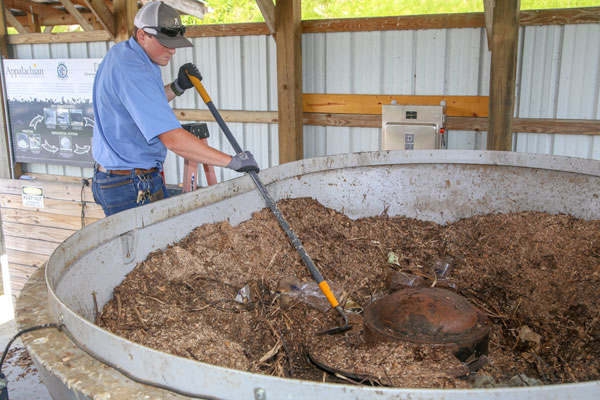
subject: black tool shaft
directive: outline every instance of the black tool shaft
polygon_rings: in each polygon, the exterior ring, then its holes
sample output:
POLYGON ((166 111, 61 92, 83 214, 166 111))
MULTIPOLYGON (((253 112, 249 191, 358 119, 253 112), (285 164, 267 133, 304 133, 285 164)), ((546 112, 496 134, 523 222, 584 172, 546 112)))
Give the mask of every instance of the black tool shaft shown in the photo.
MULTIPOLYGON (((310 271, 313 277, 319 285, 324 280, 321 274, 315 266, 312 260, 305 250, 301 242, 284 217, 260 180, 255 171, 248 172, 268 206, 277 219, 280 225, 288 237, 310 271)), ((227 125, 211 100, 205 103, 232 146, 235 152, 239 153, 243 151, 227 125)))

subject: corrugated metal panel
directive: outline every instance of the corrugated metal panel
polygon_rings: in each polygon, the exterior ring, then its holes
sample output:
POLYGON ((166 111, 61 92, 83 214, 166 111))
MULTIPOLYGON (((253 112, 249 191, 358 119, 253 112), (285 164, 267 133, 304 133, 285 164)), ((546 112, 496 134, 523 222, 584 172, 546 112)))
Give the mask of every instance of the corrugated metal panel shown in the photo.
MULTIPOLYGON (((483 29, 465 29, 401 31, 307 34, 303 36, 303 91, 309 93, 436 95, 442 94, 457 95, 487 95, 489 88, 489 55, 483 29)), ((305 126, 304 144, 305 158, 347 152, 376 150, 380 148, 380 129, 305 126)), ((450 132, 449 148, 481 149, 485 142, 485 133, 475 132, 450 132)))
MULTIPOLYGON (((488 95, 491 58, 484 29, 460 29, 403 31, 320 33, 303 34, 303 91, 307 93, 449 95, 488 95)), ((600 119, 600 24, 520 27, 520 34, 515 116, 522 118, 600 119)), ((180 65, 186 62, 195 62, 204 76, 203 82, 218 109, 277 110, 276 51, 272 36, 262 36, 193 38, 194 48, 179 49, 171 64, 162 71, 165 83, 174 79, 180 65)), ((375 128, 319 127, 304 126, 304 154, 306 158, 339 153, 375 150, 380 148, 380 130, 375 128)), ((513 148, 517 151, 600 158, 600 136, 519 134, 514 135, 513 148)), ((230 123, 230 127, 242 147, 252 151, 263 168, 278 164, 278 125, 230 123)), ((97 43, 16 45, 12 47, 16 58, 101 58, 113 43, 97 43)), ((486 132, 451 131, 448 140, 448 147, 454 149, 486 149, 486 132)), ((41 164, 25 164, 25 170, 79 176, 91 176, 91 170, 41 164)), ((184 160, 170 153, 164 166, 168 183, 181 183, 184 160)), ((173 108, 207 109, 200 98, 192 90, 173 102, 173 108)), ((209 123, 209 145, 227 152, 233 151, 215 123, 209 123)), ((231 179, 239 174, 217 167, 218 180, 231 179)))
MULTIPOLYGON (((163 81, 169 82, 175 79, 180 66, 187 62, 195 62, 203 77, 203 84, 217 108, 221 110, 275 111, 277 107, 275 45, 271 36, 247 36, 245 37, 212 37, 192 39, 195 47, 179 49, 168 67, 163 69, 163 81)), ((228 123, 229 128, 242 148, 252 151, 260 165, 264 168, 275 165, 278 161, 277 128, 269 124, 256 124, 228 123)), ((165 175, 168 183, 181 182, 183 174, 184 161, 179 157, 170 152, 165 163, 165 175)), ((208 123, 210 134, 208 141, 211 146, 230 154, 234 152, 232 148, 216 123, 208 123)), ((172 103, 173 108, 208 109, 193 89, 188 91, 172 103)), ((219 182, 236 177, 240 174, 224 168, 215 168, 219 182)), ((200 184, 206 185, 206 180, 202 172, 200 184)))
MULTIPOLYGON (((600 95, 600 25, 583 25, 526 27, 521 29, 521 36, 523 44, 521 68, 520 87, 518 93, 519 105, 516 111, 516 116, 523 118, 596 119, 600 119, 599 99, 600 95)), ((599 158, 600 148, 600 140, 598 136, 558 134, 548 135, 518 133, 516 143, 515 151, 562 155, 586 158, 599 158)))

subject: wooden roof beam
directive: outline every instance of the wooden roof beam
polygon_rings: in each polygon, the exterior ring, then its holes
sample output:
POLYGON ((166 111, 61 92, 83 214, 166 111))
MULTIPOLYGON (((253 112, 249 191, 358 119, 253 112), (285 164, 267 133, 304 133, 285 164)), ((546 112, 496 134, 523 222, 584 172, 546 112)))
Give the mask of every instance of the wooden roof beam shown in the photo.
POLYGON ((275 6, 272 0, 255 0, 262 14, 266 24, 271 34, 275 34, 275 6))
POLYGON ((36 14, 27 14, 28 21, 29 27, 29 31, 33 33, 34 32, 40 33, 41 32, 41 28, 39 23, 40 17, 36 14))
MULTIPOLYGON (((69 14, 65 14, 58 16, 53 16, 41 17, 39 20, 39 24, 42 26, 75 25, 79 23, 77 21, 73 16, 69 14)), ((95 26, 100 24, 96 22, 96 16, 90 12, 86 13, 81 14, 91 25, 95 26)), ((16 18, 21 24, 28 25, 28 16, 17 16, 16 18)), ((98 29, 103 29, 103 27, 99 27, 98 29)))
POLYGON ((92 12, 96 17, 105 30, 110 34, 113 39, 116 38, 116 27, 115 18, 113 12, 109 9, 104 0, 83 0, 87 6, 92 12))
MULTIPOLYGON (((184 14, 191 15, 200 19, 203 19, 205 14, 208 10, 208 9, 204 1, 196 0, 161 0, 166 4, 170 6, 184 14)), ((142 3, 148 3, 147 2, 142 3)))
POLYGON ((36 3, 29 0, 3 0, 6 9, 13 9, 21 11, 25 13, 33 13, 41 16, 58 15, 63 15, 68 14, 68 12, 52 6, 51 5, 36 3))
POLYGON ((491 50, 492 46, 492 34, 493 12, 495 0, 483 0, 484 8, 484 16, 486 32, 488 46, 488 50, 491 50))
POLYGON ((7 24, 13 27, 20 34, 29 33, 29 28, 22 24, 17 19, 10 11, 6 11, 5 14, 7 24))
POLYGON ((75 18, 84 31, 93 31, 94 29, 92 25, 85 19, 73 4, 71 0, 59 0, 63 5, 68 12, 75 18))

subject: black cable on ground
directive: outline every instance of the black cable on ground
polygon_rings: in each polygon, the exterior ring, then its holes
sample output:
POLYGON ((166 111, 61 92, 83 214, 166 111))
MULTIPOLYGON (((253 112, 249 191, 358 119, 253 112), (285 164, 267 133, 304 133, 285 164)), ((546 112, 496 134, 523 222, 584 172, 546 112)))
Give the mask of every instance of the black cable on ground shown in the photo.
POLYGON ((0 359, 0 400, 8 400, 8 394, 7 381, 5 376, 2 372, 2 367, 11 345, 17 338, 23 334, 31 332, 37 330, 48 328, 56 328, 61 331, 63 324, 52 323, 45 324, 39 325, 24 329, 15 334, 8 343, 0 359))

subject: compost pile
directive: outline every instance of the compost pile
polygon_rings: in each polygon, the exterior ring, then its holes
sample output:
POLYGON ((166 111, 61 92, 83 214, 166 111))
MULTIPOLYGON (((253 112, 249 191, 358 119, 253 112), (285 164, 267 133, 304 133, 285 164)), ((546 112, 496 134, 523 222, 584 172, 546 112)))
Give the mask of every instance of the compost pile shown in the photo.
POLYGON ((96 318, 97 324, 122 337, 165 352, 221 366, 270 375, 331 382, 356 381, 365 384, 401 387, 458 388, 564 383, 600 379, 600 221, 586 221, 570 216, 531 212, 474 216, 445 226, 404 217, 379 216, 353 220, 311 199, 304 198, 279 201, 278 206, 349 314, 353 329, 345 334, 314 336, 319 331, 341 325, 341 319, 320 295, 305 265, 268 209, 255 213, 251 219, 234 227, 225 222, 200 226, 182 241, 162 251, 156 251, 134 269, 114 291, 113 296, 96 318), (485 313, 492 323, 488 354, 467 365, 441 349, 390 341, 367 347, 362 338, 361 310, 370 303, 397 290, 412 286, 436 286, 456 291, 485 313), (343 373, 331 374, 316 366, 306 355, 316 355, 319 362, 343 373), (441 265, 449 272, 442 278, 438 271, 441 265))

